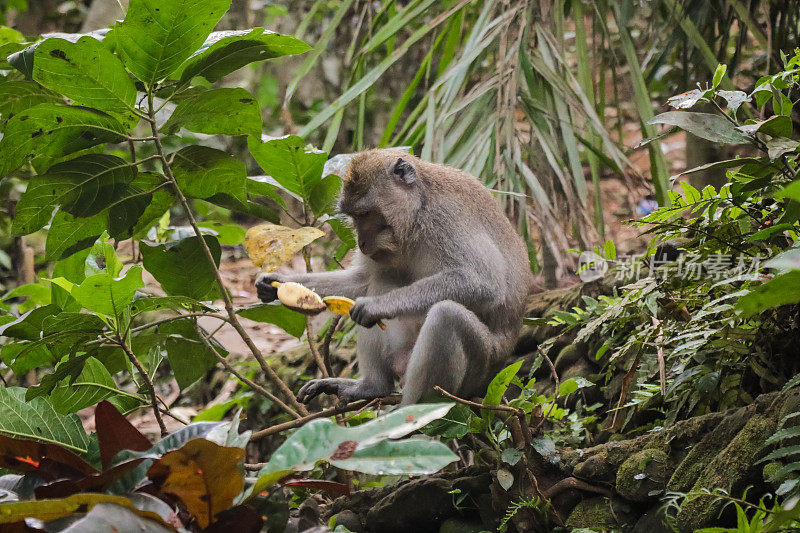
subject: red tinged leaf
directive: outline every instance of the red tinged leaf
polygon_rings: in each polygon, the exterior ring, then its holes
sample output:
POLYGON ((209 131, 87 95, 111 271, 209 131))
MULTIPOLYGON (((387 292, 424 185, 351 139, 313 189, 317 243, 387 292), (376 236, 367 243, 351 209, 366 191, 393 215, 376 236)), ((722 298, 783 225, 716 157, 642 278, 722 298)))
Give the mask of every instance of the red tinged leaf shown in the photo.
POLYGON ((91 474, 96 474, 97 470, 73 453, 57 445, 30 440, 18 439, 0 435, 0 467, 17 472, 25 472, 36 471, 41 478, 47 481, 58 479, 79 479, 91 474))
POLYGON ((136 459, 117 465, 112 468, 99 473, 92 474, 79 479, 62 479, 38 486, 34 492, 37 499, 44 499, 63 498, 73 494, 89 492, 104 492, 115 481, 144 461, 144 459, 136 459))
POLYGON ((120 450, 147 451, 154 445, 150 441, 119 413, 115 407, 108 400, 104 400, 97 405, 95 412, 95 424, 98 437, 101 461, 104 470, 111 464, 111 460, 120 450))
POLYGON ((307 488, 325 491, 329 493, 350 496, 350 487, 345 484, 333 481, 312 479, 300 479, 298 480, 291 480, 280 484, 283 486, 294 486, 303 488, 307 488))

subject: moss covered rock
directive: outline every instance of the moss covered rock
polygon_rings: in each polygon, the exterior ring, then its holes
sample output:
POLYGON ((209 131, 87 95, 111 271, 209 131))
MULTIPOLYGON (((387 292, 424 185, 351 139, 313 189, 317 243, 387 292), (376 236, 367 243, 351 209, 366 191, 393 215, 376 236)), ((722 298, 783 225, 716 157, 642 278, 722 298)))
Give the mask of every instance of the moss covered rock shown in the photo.
POLYGON ((580 501, 571 512, 565 523, 567 527, 574 528, 606 529, 610 530, 617 529, 626 525, 631 521, 630 512, 623 505, 603 497, 596 497, 580 501))
POLYGON ((616 479, 616 489, 619 494, 628 500, 641 502, 657 499, 659 494, 664 490, 668 476, 668 456, 662 450, 649 448, 633 454, 618 468, 616 479))
MULTIPOLYGON (((764 442, 775 430, 777 423, 775 419, 777 412, 754 416, 747 423, 721 452, 716 455, 701 472, 692 489, 695 490, 721 488, 729 492, 735 487, 740 490, 745 483, 747 475, 762 452, 764 442)), ((684 504, 676 518, 679 530, 689 532, 710 525, 718 514, 723 503, 719 498, 711 495, 703 495, 684 504)))

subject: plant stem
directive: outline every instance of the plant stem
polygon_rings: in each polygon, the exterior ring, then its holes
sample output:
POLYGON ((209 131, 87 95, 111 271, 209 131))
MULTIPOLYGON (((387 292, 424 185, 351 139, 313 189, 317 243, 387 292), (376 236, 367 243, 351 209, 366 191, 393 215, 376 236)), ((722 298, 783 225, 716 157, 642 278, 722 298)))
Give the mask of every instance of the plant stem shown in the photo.
POLYGON ((160 429, 162 438, 166 436, 168 432, 162 418, 158 404, 158 400, 153 382, 150 377, 133 352, 128 347, 122 338, 118 336, 117 343, 123 350, 126 354, 128 358, 140 374, 147 388, 150 399, 153 412, 160 429))
MULTIPOLYGON (((179 200, 208 260, 211 265, 231 324, 248 347, 269 379, 282 393, 301 415, 307 415, 308 411, 304 405, 297 401, 293 392, 280 377, 275 370, 271 368, 249 335, 238 320, 231 298, 225 287, 212 253, 205 240, 187 200, 176 181, 162 146, 156 125, 152 91, 148 89, 148 113, 155 146, 162 163, 163 170, 166 177, 171 184, 176 195, 179 200)), ((296 417, 296 412, 291 415, 296 417)))
POLYGON ((306 324, 308 345, 318 367, 324 378, 330 378, 331 375, 323 358, 314 341, 315 333, 310 316, 306 315, 306 324))
POLYGON ((198 333, 201 339, 208 349, 211 350, 223 367, 237 378, 255 391, 276 403, 283 409, 294 417, 299 419, 300 415, 273 394, 267 390, 241 374, 211 345, 210 340, 211 335, 207 336, 198 328, 198 333))

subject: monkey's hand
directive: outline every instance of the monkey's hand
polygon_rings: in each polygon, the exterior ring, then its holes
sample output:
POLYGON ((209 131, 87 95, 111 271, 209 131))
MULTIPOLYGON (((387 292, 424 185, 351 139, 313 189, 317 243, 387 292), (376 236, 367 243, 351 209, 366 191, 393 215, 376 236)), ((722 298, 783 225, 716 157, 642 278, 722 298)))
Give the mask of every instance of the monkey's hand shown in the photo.
POLYGON ((392 318, 392 315, 386 312, 380 304, 380 299, 373 297, 361 297, 356 299, 354 304, 350 311, 350 317, 356 323, 364 327, 369 328, 374 326, 383 319, 392 318))
POLYGON ((255 283, 258 297, 261 301, 266 303, 274 301, 277 297, 277 289, 270 284, 275 281, 282 282, 282 279, 275 273, 261 273, 258 277, 255 283))

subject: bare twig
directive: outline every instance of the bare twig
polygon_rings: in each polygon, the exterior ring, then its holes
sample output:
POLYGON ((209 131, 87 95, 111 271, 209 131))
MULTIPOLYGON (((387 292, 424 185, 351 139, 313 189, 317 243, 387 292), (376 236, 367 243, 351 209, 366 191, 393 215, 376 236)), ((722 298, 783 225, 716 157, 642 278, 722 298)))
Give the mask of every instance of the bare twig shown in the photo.
POLYGON ((330 325, 327 331, 320 349, 324 365, 329 375, 333 375, 332 365, 330 358, 331 354, 330 349, 332 338, 341 320, 342 316, 340 315, 336 315, 330 325))
POLYGON ((276 396, 240 373, 212 346, 209 339, 214 335, 205 336, 198 326, 198 333, 202 341, 206 346, 215 356, 225 369, 256 392, 266 397, 274 402, 291 415, 296 418, 301 417, 291 407, 287 405, 276 396))
POLYGON ((569 477, 559 481, 544 491, 541 495, 546 499, 550 499, 562 491, 569 489, 577 489, 600 494, 610 498, 613 496, 613 491, 603 487, 595 486, 573 477, 569 477))
POLYGON ((150 399, 153 412, 160 429, 162 438, 168 434, 168 432, 162 418, 158 404, 158 400, 153 382, 149 375, 133 352, 128 347, 122 338, 118 336, 116 342, 126 354, 128 358, 136 368, 145 383, 150 399))
POLYGON ((488 405, 467 400, 456 396, 446 391, 437 385, 433 388, 443 395, 459 403, 478 408, 491 410, 511 413, 516 416, 521 414, 524 415, 524 411, 507 405, 488 405))
POLYGON ((276 386, 298 413, 292 413, 292 417, 299 413, 303 415, 309 414, 307 408, 297 400, 293 392, 272 367, 268 364, 263 355, 239 321, 231 298, 225 286, 213 255, 199 227, 186 197, 181 190, 172 172, 161 142, 156 125, 152 91, 148 91, 148 114, 156 150, 162 162, 164 175, 171 184, 175 194, 182 206, 207 259, 211 265, 231 324, 250 350, 269 380, 276 386))
POLYGON ((540 348, 537 349, 549 366, 552 375, 554 379, 555 385, 553 402, 548 409, 547 413, 540 420, 535 427, 533 431, 537 431, 540 427, 549 417, 556 404, 556 401, 559 395, 560 381, 554 365, 547 354, 540 348))
POLYGON ((312 323, 311 316, 306 315, 306 324, 308 345, 318 367, 324 378, 330 378, 331 375, 325 363, 323 358, 314 341, 315 333, 312 323))
MULTIPOLYGON (((255 432, 250 436, 250 442, 276 433, 304 425, 306 422, 320 418, 325 418, 348 412, 362 409, 376 400, 369 402, 365 400, 361 400, 347 404, 341 405, 280 424, 255 432)), ((399 396, 390 396, 378 399, 383 404, 391 405, 400 403, 401 398, 399 396)))

